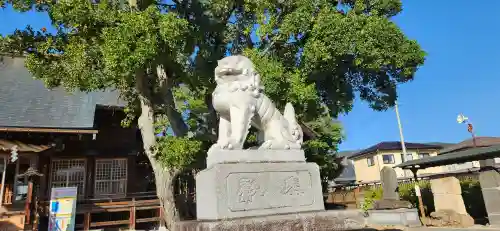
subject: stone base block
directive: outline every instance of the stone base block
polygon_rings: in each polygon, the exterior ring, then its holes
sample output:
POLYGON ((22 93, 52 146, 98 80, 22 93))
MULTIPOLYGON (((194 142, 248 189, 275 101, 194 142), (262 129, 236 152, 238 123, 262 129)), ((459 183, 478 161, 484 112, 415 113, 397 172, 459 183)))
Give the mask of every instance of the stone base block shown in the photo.
POLYGON ((473 218, 467 214, 459 214, 452 210, 438 210, 440 211, 435 211, 431 213, 429 217, 422 219, 424 223, 428 226, 443 227, 458 227, 465 228, 472 227, 475 223, 473 218))
POLYGON ((433 192, 434 204, 435 209, 436 211, 443 210, 451 210, 456 212, 460 214, 467 214, 467 210, 466 210, 462 195, 460 194, 438 194, 433 192))
POLYGON ((488 214, 488 216, 489 224, 493 226, 493 225, 497 227, 499 227, 499 231, 500 229, 500 214, 488 214))
POLYGON ((392 209, 407 208, 409 209, 413 207, 411 203, 407 201, 390 199, 381 199, 374 202, 373 209, 377 210, 382 209, 392 209))
POLYGON ((324 210, 324 206, 318 165, 314 163, 304 163, 250 163, 216 164, 200 172, 196 177, 196 190, 197 216, 198 220, 216 220, 271 215, 324 210))
POLYGON ((361 212, 357 210, 345 210, 341 211, 334 211, 312 212, 300 213, 292 214, 274 215, 234 219, 215 221, 184 221, 177 223, 175 231, 306 231, 330 231, 361 230, 366 226, 366 222, 361 212))
POLYGON ((208 168, 215 164, 228 163, 245 163, 266 162, 270 163, 275 162, 305 162, 306 160, 304 150, 259 150, 218 150, 208 154, 206 159, 208 168))
POLYGON ((369 215, 366 221, 370 224, 385 225, 392 225, 412 227, 416 227, 421 226, 421 224, 418 213, 418 209, 407 209, 401 208, 403 209, 381 210, 368 210, 369 215))

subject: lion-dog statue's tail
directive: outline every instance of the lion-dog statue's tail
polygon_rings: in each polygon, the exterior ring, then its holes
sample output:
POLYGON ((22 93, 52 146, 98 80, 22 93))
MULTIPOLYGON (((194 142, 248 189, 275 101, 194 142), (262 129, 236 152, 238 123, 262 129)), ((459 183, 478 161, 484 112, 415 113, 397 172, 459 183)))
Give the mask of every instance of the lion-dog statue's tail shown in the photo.
POLYGON ((301 145, 303 141, 303 133, 302 129, 300 125, 297 121, 295 111, 293 106, 291 103, 287 103, 284 110, 283 117, 288 121, 289 127, 289 131, 295 143, 301 145))

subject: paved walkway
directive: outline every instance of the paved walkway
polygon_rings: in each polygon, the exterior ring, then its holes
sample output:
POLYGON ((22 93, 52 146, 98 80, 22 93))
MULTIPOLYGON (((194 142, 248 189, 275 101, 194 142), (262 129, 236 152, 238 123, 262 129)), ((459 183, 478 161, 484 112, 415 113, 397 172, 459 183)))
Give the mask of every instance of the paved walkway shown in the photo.
POLYGON ((463 228, 441 227, 422 227, 414 228, 402 227, 392 226, 394 227, 387 226, 383 227, 371 226, 372 227, 366 230, 375 231, 375 230, 380 231, 500 231, 500 227, 475 225, 475 226, 467 228, 463 228))
POLYGON ((494 231, 492 230, 499 231, 500 229, 500 227, 485 226, 481 226, 480 225, 471 227, 467 228, 461 228, 441 227, 427 227, 411 228, 407 228, 407 231, 494 231))

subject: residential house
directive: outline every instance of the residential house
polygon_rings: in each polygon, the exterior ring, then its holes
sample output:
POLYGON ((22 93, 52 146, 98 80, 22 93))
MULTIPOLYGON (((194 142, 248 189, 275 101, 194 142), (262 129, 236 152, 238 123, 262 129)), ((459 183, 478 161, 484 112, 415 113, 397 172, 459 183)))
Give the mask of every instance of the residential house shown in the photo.
POLYGON ((159 201, 156 197, 153 176, 149 163, 142 153, 142 143, 140 134, 135 124, 128 128, 121 127, 120 123, 125 115, 122 109, 123 105, 115 91, 94 92, 88 93, 80 92, 68 93, 63 89, 48 90, 41 81, 34 79, 24 66, 24 57, 4 58, 0 73, 0 149, 2 177, 0 195, 0 221, 12 223, 20 229, 39 224, 42 230, 47 228, 49 204, 51 189, 55 187, 78 187, 78 198, 76 210, 76 230, 85 230, 113 225, 123 225, 136 229, 136 223, 158 222, 161 213, 159 201), (12 157, 12 150, 17 150, 18 159, 12 157), (27 172, 36 174, 30 177, 27 172))
POLYGON ((330 183, 330 186, 341 185, 345 185, 352 184, 356 182, 356 177, 354 167, 354 161, 348 158, 352 155, 360 151, 358 150, 356 151, 346 151, 338 152, 336 155, 337 158, 342 158, 341 164, 343 168, 341 174, 330 183))
MULTIPOLYGON (((419 158, 424 158, 437 155, 437 152, 450 144, 438 143, 415 143, 405 142, 407 155, 405 158, 402 151, 401 142, 397 141, 389 141, 385 142, 381 142, 377 144, 356 153, 350 156, 349 159, 353 160, 356 180, 359 183, 365 183, 380 182, 380 171, 384 166, 392 167, 400 163, 404 160, 411 160, 419 158)), ((401 169, 395 168, 398 178, 410 178, 414 175, 409 171, 404 171, 401 169)), ((430 168, 420 172, 419 175, 431 174, 441 172, 441 168, 430 168)))
MULTIPOLYGON (((474 144, 476 147, 486 147, 500 144, 500 137, 475 137, 475 144, 472 138, 463 141, 454 145, 449 146, 439 151, 438 155, 443 155, 454 152, 474 148, 474 144)), ((475 171, 479 169, 480 165, 479 161, 473 161, 471 162, 442 166, 443 172, 456 172, 471 171, 475 171)), ((500 166, 500 158, 495 158, 495 163, 500 166)))

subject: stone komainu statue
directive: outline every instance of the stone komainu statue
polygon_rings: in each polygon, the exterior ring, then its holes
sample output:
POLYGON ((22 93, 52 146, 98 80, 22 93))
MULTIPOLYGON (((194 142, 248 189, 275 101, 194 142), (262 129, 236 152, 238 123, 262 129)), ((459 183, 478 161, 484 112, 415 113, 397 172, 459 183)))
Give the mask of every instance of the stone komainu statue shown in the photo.
POLYGON ((263 87, 260 83, 260 76, 255 69, 251 60, 243 56, 238 55, 226 57, 218 61, 218 65, 215 69, 215 80, 217 85, 213 93, 213 106, 220 116, 218 140, 211 148, 208 153, 215 149, 242 149, 248 133, 250 126, 254 126, 259 130, 258 139, 262 145, 258 149, 300 149, 303 141, 303 133, 301 128, 297 121, 293 106, 289 103, 285 106, 284 114, 281 114, 274 104, 263 92, 263 87))

